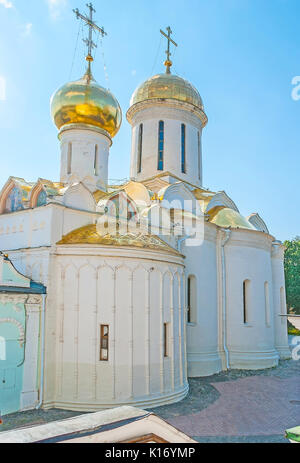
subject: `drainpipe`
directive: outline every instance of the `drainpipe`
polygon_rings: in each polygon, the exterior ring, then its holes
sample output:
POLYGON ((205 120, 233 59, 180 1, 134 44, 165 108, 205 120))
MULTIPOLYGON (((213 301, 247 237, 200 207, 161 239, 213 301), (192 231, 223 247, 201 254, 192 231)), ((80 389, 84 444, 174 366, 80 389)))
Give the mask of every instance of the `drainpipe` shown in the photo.
POLYGON ((177 244, 177 249, 180 253, 181 252, 181 248, 182 242, 186 241, 187 239, 192 238, 195 234, 194 232, 191 236, 191 234, 183 236, 182 238, 178 239, 177 244))
POLYGON ((227 312, 226 301, 226 276, 225 253, 225 246, 229 239, 231 234, 231 229, 220 229, 223 233, 223 237, 221 237, 221 248, 222 270, 222 328, 223 342, 223 346, 225 354, 226 362, 226 368, 229 369, 229 354, 227 346, 226 329, 226 316, 227 312))
POLYGON ((41 325, 41 362, 40 383, 40 390, 39 401, 37 405, 36 404, 36 409, 38 409, 41 407, 43 400, 44 379, 44 349, 45 339, 44 341, 45 335, 45 306, 46 294, 42 294, 42 304, 41 325))

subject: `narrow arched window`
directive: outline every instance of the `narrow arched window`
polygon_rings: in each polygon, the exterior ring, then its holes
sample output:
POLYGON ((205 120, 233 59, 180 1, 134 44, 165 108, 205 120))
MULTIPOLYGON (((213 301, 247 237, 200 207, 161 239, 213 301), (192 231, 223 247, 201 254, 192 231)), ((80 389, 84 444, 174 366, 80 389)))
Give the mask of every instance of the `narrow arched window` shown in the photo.
POLYGON ((249 280, 245 280, 243 283, 243 320, 244 324, 247 324, 249 321, 249 296, 250 282, 249 280))
POLYGON ((72 143, 68 143, 67 161, 67 174, 71 174, 72 157, 72 143))
POLYGON ((108 361, 109 357, 109 325, 100 325, 100 361, 108 361))
POLYGON ((164 357, 168 357, 169 355, 169 328, 168 323, 164 323, 163 329, 164 327, 163 333, 163 337, 164 353, 164 357))
POLYGON ((163 170, 163 166, 164 150, 164 123, 163 121, 159 121, 159 125, 158 144, 158 170, 163 170))
POLYGON ((199 180, 201 180, 202 174, 202 167, 201 150, 201 144, 200 133, 198 130, 197 134, 198 138, 198 176, 199 180))
POLYGON ((181 127, 181 169, 182 173, 186 173, 186 128, 184 124, 182 124, 181 127))
POLYGON ((187 322, 190 323, 196 323, 196 318, 197 298, 197 293, 196 280, 195 276, 191 275, 190 275, 187 280, 187 322))
POLYGON ((264 285, 265 306, 265 321, 267 326, 270 326, 270 308, 269 291, 269 286, 268 282, 265 282, 264 285))
POLYGON ((139 128, 138 139, 138 148, 137 167, 137 172, 139 173, 141 172, 142 164, 142 151, 143 133, 143 124, 140 124, 139 128))
POLYGON ((98 146, 96 143, 95 147, 94 160, 94 175, 96 176, 98 175, 99 161, 98 150, 98 146))

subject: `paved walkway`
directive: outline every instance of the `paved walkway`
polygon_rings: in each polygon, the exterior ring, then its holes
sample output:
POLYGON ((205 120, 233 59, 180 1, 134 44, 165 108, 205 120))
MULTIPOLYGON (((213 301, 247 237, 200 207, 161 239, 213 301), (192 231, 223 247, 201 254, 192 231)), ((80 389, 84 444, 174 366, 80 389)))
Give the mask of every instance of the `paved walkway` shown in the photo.
MULTIPOLYGON (((300 361, 289 360, 280 362, 278 367, 266 370, 255 371, 233 370, 205 378, 195 378, 190 380, 190 392, 187 398, 176 404, 155 408, 153 412, 165 419, 179 429, 201 442, 288 442, 284 437, 284 430, 300 425, 300 361)), ((67 418, 80 413, 58 410, 36 410, 15 414, 4 417, 4 423, 0 427, 0 431, 67 418)))
POLYGON ((193 437, 200 442, 287 442, 284 436, 285 429, 300 425, 300 361, 282 361, 277 368, 255 372, 238 370, 219 374, 211 377, 191 380, 191 386, 190 395, 183 401, 177 404, 157 408, 153 411, 182 431, 193 437))
POLYGON ((287 379, 282 379, 275 377, 253 376, 255 377, 242 378, 231 382, 211 383, 221 396, 216 401, 205 409, 197 413, 171 418, 167 420, 176 427, 190 435, 197 436, 230 436, 283 435, 286 429, 300 424, 300 376, 287 379))

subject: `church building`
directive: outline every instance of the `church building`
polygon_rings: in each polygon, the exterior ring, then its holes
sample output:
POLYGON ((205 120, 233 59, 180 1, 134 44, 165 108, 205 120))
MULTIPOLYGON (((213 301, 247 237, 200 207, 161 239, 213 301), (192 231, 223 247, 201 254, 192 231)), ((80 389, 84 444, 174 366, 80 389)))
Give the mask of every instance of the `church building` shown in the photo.
POLYGON ((86 72, 79 80, 65 83, 51 98, 51 114, 58 131, 61 159, 59 179, 38 179, 34 183, 15 177, 9 177, 0 194, 0 305, 0 408, 3 414, 35 407, 93 411, 127 405, 148 408, 179 401, 189 393, 188 378, 207 376, 229 369, 261 369, 275 367, 280 359, 290 358, 287 332, 285 290, 283 259, 284 247, 271 233, 257 212, 244 217, 233 200, 222 190, 214 192, 203 187, 201 142, 208 121, 201 96, 192 84, 171 72, 170 45, 177 46, 171 38, 171 29, 167 28, 168 49, 164 72, 150 77, 134 91, 126 115, 132 131, 130 179, 122 184, 109 184, 108 177, 110 148, 122 122, 122 111, 115 96, 96 82, 92 73, 93 32, 105 33, 93 20, 93 9, 89 4, 89 17, 75 11, 79 19, 88 23, 90 30, 86 72), (1 280, 4 266, 13 276, 9 295, 1 280), (21 386, 27 382, 26 392, 21 386))

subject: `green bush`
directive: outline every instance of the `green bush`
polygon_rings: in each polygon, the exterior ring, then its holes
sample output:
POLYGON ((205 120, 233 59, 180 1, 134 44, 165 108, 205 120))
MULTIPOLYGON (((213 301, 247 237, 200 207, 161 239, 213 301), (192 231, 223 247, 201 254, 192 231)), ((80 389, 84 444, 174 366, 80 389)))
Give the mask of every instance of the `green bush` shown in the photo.
POLYGON ((300 336, 300 331, 293 327, 289 327, 288 329, 288 333, 289 335, 300 336))

